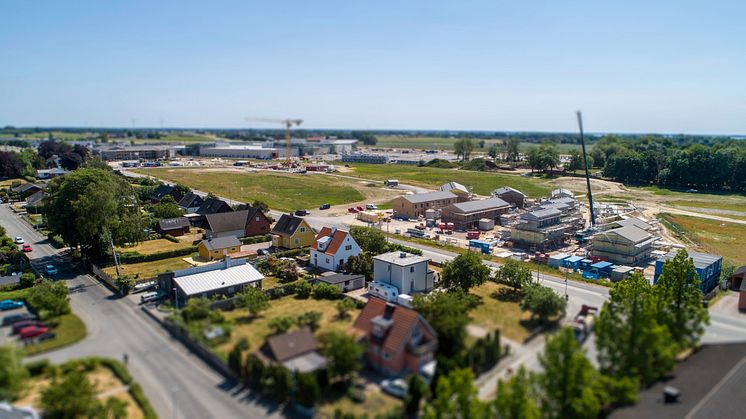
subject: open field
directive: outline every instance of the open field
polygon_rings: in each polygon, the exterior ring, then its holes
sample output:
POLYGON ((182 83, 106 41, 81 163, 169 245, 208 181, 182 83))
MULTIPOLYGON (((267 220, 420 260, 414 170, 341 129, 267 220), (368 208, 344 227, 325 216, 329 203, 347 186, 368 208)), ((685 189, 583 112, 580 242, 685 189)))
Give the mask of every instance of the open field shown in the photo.
POLYGON ((471 310, 470 315, 473 324, 489 331, 500 330, 502 336, 515 341, 521 342, 529 333, 530 321, 530 313, 521 311, 519 300, 510 294, 500 294, 511 289, 506 286, 489 281, 473 289, 469 292, 482 297, 482 304, 471 310))
POLYGON ((384 165, 368 164, 351 164, 352 171, 345 173, 345 175, 377 180, 398 179, 401 183, 430 188, 435 188, 450 181, 455 181, 472 188, 474 192, 480 195, 489 195, 493 190, 506 185, 517 189, 532 197, 546 196, 552 188, 550 182, 544 179, 534 178, 508 174, 488 172, 481 172, 461 170, 388 164, 384 165))
MULTIPOLYGON (((407 136, 385 135, 383 136, 377 136, 378 142, 374 147, 392 148, 425 149, 453 150, 453 144, 460 138, 449 137, 407 136)), ((474 153, 487 153, 491 145, 497 143, 501 143, 503 139, 496 139, 484 139, 485 143, 484 148, 478 148, 480 139, 471 139, 475 144, 474 153)), ((580 145, 576 144, 556 144, 561 153, 566 153, 573 149, 580 149, 580 145)), ((525 152, 533 147, 537 147, 541 144, 535 143, 522 142, 519 146, 520 152, 525 152)))
POLYGON ((359 403, 353 400, 349 396, 345 395, 338 398, 333 394, 326 394, 322 395, 322 399, 317 412, 319 418, 328 419, 335 418, 334 412, 338 409, 344 414, 354 414, 355 418, 363 417, 374 418, 385 414, 398 407, 402 407, 402 401, 381 391, 368 390, 364 401, 359 403))
POLYGON ((148 240, 131 247, 118 247, 116 251, 123 252, 136 252, 147 255, 149 254, 176 250, 186 248, 191 246, 191 243, 186 241, 173 242, 165 239, 158 239, 154 240, 148 240))
POLYGON ((27 182, 23 179, 19 178, 16 178, 12 179, 8 179, 0 181, 0 188, 10 188, 13 183, 23 183, 27 182))
MULTIPOLYGON (((142 279, 154 277, 159 273, 192 267, 193 266, 182 259, 188 256, 180 256, 176 257, 153 261, 120 265, 121 273, 134 276, 142 279)), ((115 266, 103 268, 104 272, 113 277, 116 278, 116 270, 115 266)))
MULTIPOLYGON (((324 203, 335 205, 363 201, 367 196, 364 186, 348 179, 315 174, 294 174, 263 171, 254 173, 236 170, 188 169, 159 168, 137 170, 137 172, 183 184, 196 189, 244 202, 259 200, 266 202, 270 208, 283 211, 290 211, 304 208, 313 209, 324 203)), ((377 188, 366 188, 372 191, 377 188)))
POLYGON ((39 343, 24 347, 23 351, 25 355, 30 355, 48 351, 72 344, 81 340, 85 337, 87 333, 85 324, 74 314, 69 313, 45 322, 55 326, 50 329, 56 334, 55 338, 39 343))
POLYGON ((159 138, 144 138, 136 139, 134 143, 138 144, 161 143, 181 143, 185 144, 194 143, 208 143, 213 142, 217 139, 213 136, 205 135, 170 135, 166 136, 162 136, 159 138))
POLYGON ((269 322, 276 317, 289 316, 294 318, 306 312, 315 311, 322 312, 322 316, 317 334, 332 331, 346 331, 360 312, 357 308, 349 311, 349 316, 345 319, 338 319, 336 308, 337 301, 308 299, 298 299, 293 296, 286 296, 275 300, 270 301, 270 308, 264 311, 255 319, 251 320, 247 318, 248 312, 244 309, 239 308, 225 313, 226 320, 234 325, 229 341, 225 342, 216 348, 219 352, 227 354, 241 338, 246 337, 250 344, 250 350, 258 349, 270 334, 269 322))
POLYGON ((721 255, 739 266, 746 264, 746 253, 743 248, 746 241, 746 225, 724 222, 681 215, 669 214, 661 214, 661 219, 672 229, 675 234, 682 235, 694 242, 704 251, 721 255))

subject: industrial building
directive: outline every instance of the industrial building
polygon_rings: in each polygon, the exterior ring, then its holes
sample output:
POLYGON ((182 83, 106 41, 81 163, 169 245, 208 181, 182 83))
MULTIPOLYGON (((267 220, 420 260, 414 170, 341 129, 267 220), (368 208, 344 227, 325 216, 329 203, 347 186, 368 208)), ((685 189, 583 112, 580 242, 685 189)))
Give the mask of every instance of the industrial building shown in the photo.
POLYGON ((436 210, 441 209, 458 202, 458 197, 454 194, 448 191, 438 191, 436 192, 400 196, 392 200, 392 205, 394 216, 400 217, 413 218, 424 217, 427 210, 430 209, 436 210))
POLYGON ((499 198, 517 208, 524 208, 526 204, 526 195, 518 190, 508 186, 504 186, 493 191, 492 194, 493 197, 499 198))
POLYGON ((622 227, 600 232, 596 234, 592 237, 592 255, 601 258, 606 258, 612 263, 626 265, 638 265, 647 262, 650 258, 651 253, 653 249, 653 243, 659 239, 647 231, 630 224, 622 227))
MULTIPOLYGON (((688 252, 688 256, 692 259, 695 269, 700 278, 702 292, 706 294, 713 290, 718 284, 722 267, 722 263, 723 257, 706 253, 694 252, 688 252)), ((656 283, 663 272, 663 268, 666 261, 673 259, 676 255, 678 251, 672 251, 656 261, 655 266, 654 283, 656 283)))
POLYGON ((510 204, 499 198, 491 198, 487 199, 456 203, 443 208, 441 212, 442 222, 449 223, 453 223, 455 230, 462 231, 477 228, 481 219, 489 219, 499 223, 500 216, 508 212, 510 208, 510 204))
MULTIPOLYGON (((214 145, 200 147, 200 156, 234 158, 247 158, 265 160, 277 158, 285 155, 285 148, 271 147, 260 144, 241 145, 226 143, 217 143, 214 145)), ((293 155, 297 157, 297 149, 295 149, 293 155)))
POLYGON ((140 160, 138 159, 150 160, 169 159, 175 157, 176 151, 175 147, 166 145, 141 145, 135 146, 115 145, 98 147, 95 151, 102 159, 107 161, 118 160, 140 160))
POLYGON ((515 246, 523 246, 540 250, 546 250, 560 245, 570 236, 574 228, 573 224, 562 222, 562 211, 553 208, 548 209, 538 210, 521 214, 519 222, 510 229, 511 235, 511 240, 515 246))
POLYGON ((349 153, 347 154, 342 154, 341 158, 342 162, 347 163, 358 163, 381 164, 385 164, 389 162, 389 157, 385 155, 380 154, 360 153, 349 153))

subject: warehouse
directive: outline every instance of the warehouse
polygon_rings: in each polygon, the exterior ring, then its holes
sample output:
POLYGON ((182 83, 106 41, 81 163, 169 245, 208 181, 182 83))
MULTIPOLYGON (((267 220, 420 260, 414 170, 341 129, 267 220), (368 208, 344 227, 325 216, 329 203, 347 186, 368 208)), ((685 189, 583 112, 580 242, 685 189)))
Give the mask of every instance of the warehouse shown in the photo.
MULTIPOLYGON (((200 155, 204 156, 234 158, 249 158, 267 160, 279 157, 284 154, 284 151, 274 147, 265 147, 262 145, 237 145, 225 143, 219 143, 211 146, 200 147, 200 155)), ((296 148, 295 153, 298 153, 296 148)))
POLYGON ((440 209, 456 203, 458 199, 456 195, 448 191, 439 191, 435 192, 400 196, 391 201, 395 217, 413 218, 424 217, 425 213, 428 209, 440 209))
POLYGON ((645 230, 639 228, 631 224, 623 227, 600 232, 592 237, 592 255, 601 258, 608 258, 608 260, 616 264, 629 265, 633 266, 647 262, 650 258, 653 247, 653 243, 659 239, 645 230))
POLYGON ((442 222, 454 224, 454 228, 458 231, 463 231, 476 228, 478 227, 480 219, 489 219, 499 223, 500 215, 507 213, 510 208, 510 204, 499 198, 490 198, 488 199, 464 202, 450 205, 442 209, 442 222))
POLYGON ((143 159, 148 160, 169 159, 175 157, 176 153, 175 147, 162 145, 146 145, 132 146, 115 145, 111 146, 101 146, 94 151, 99 154, 103 160, 109 161, 116 160, 136 160, 143 159))

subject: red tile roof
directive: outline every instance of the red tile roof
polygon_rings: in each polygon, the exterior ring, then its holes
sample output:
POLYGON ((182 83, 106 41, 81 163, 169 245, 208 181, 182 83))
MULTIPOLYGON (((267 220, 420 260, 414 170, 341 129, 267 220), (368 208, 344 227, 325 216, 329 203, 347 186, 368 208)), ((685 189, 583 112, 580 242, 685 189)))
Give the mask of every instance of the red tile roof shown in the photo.
POLYGON ((413 310, 399 305, 389 304, 377 298, 371 297, 366 305, 361 312, 352 327, 366 336, 370 336, 373 330, 372 319, 378 316, 382 316, 387 317, 393 320, 393 324, 388 332, 385 336, 382 346, 393 353, 397 353, 403 350, 407 341, 411 335, 413 327, 419 322, 424 327, 430 330, 433 335, 435 335, 434 331, 426 320, 413 310))
POLYGON ((329 255, 334 255, 341 246, 347 237, 349 233, 347 231, 338 229, 332 234, 332 229, 329 227, 323 227, 316 237, 311 247, 314 250, 318 250, 317 245, 318 240, 324 237, 331 236, 331 240, 326 249, 323 253, 329 255))

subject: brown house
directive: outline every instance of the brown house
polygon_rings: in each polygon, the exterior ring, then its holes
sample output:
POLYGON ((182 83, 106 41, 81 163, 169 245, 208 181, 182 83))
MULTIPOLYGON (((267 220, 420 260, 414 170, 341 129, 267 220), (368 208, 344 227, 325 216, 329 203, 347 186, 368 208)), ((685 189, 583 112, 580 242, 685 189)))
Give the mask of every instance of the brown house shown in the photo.
POLYGON ((177 218, 163 219, 159 220, 156 225, 156 231, 160 234, 168 234, 175 237, 184 235, 190 231, 190 224, 189 220, 185 217, 175 217, 177 218))
POLYGON ((410 218, 417 218, 425 215, 426 210, 431 209, 440 209, 457 202, 458 196, 449 191, 439 191, 427 193, 399 196, 392 201, 392 205, 395 216, 410 218))
POLYGON ((433 362, 437 346, 437 334, 425 319, 417 312, 403 306, 387 303, 375 297, 369 299, 353 325, 353 330, 361 339, 366 348, 365 359, 370 366, 386 375, 393 376, 402 376, 408 374, 418 374, 423 372, 427 365, 433 362))
POLYGON ((223 237, 228 236, 243 237, 269 234, 270 230, 270 221, 259 208, 253 207, 239 211, 218 213, 205 215, 205 220, 204 224, 207 237, 223 237))
POLYGON ((513 206, 519 208, 525 208, 526 195, 518 190, 508 186, 504 186, 493 191, 492 194, 493 197, 499 198, 507 202, 513 206))
POLYGON ((266 342, 255 354, 265 365, 275 363, 280 364, 292 372, 306 373, 320 370, 325 368, 328 360, 318 353, 319 346, 311 330, 307 327, 303 327, 296 331, 272 336, 268 337, 266 342))

